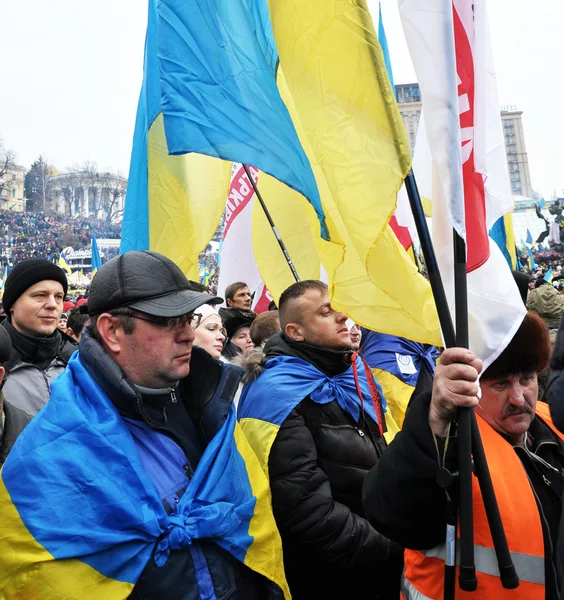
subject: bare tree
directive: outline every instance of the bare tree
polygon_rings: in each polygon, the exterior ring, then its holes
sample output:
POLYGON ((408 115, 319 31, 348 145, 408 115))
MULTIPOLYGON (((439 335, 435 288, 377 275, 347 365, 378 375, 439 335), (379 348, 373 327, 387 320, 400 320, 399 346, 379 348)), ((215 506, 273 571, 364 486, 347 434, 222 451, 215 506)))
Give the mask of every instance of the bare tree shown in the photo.
POLYGON ((101 207, 105 214, 105 220, 110 223, 120 210, 121 200, 125 196, 127 187, 127 180, 119 173, 113 173, 108 172, 101 174, 100 182, 102 186, 102 203, 101 207))
POLYGON ((5 148, 3 142, 0 141, 0 198, 5 199, 13 185, 11 175, 17 166, 16 161, 16 156, 14 151, 5 148))
POLYGON ((62 188, 62 193, 68 214, 72 217, 75 212, 79 210, 79 204, 83 197, 83 188, 85 181, 85 176, 80 166, 72 166, 64 175, 65 184, 62 188))

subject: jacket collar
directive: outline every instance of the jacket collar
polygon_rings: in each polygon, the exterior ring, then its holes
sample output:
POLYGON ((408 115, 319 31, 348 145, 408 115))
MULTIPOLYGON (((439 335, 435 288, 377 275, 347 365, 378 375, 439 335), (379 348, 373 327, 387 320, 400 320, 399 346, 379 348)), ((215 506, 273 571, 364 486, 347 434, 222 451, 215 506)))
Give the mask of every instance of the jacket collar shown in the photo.
POLYGON ((544 422, 539 416, 535 416, 527 432, 527 448, 532 452, 536 454, 540 446, 544 444, 549 443, 556 445, 562 452, 563 448, 558 437, 544 422))
MULTIPOLYGON (((87 326, 83 331, 79 347, 79 355, 85 367, 110 399, 122 416, 137 419, 143 419, 138 409, 140 403, 153 408, 170 400, 170 390, 158 390, 148 393, 128 380, 125 374, 116 362, 107 354, 101 345, 91 336, 87 326)), ((179 383, 180 395, 191 417, 195 420, 200 414, 200 405, 213 395, 218 385, 221 372, 219 364, 205 350, 193 347, 190 365, 190 374, 179 383)))
POLYGON ((351 348, 339 349, 335 349, 304 342, 297 342, 290 339, 282 333, 278 333, 271 337, 265 346, 264 351, 267 360, 279 356, 292 356, 303 360, 311 364, 328 377, 333 377, 344 372, 350 368, 353 350, 351 348))
POLYGON ((41 367, 45 367, 57 356, 62 340, 60 332, 57 330, 48 336, 29 336, 17 330, 7 318, 2 324, 9 333, 12 343, 13 350, 10 362, 20 359, 27 363, 36 364, 41 367))

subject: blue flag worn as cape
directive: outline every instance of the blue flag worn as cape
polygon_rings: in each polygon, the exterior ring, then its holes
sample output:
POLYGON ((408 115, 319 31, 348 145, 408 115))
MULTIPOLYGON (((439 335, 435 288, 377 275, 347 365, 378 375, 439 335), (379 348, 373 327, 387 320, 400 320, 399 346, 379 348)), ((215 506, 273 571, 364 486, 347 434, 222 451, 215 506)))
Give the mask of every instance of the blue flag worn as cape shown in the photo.
MULTIPOLYGON (((271 447, 282 424, 294 408, 309 395, 312 401, 323 404, 336 400, 343 409, 350 414, 355 421, 359 420, 362 405, 356 388, 352 366, 343 373, 333 377, 329 377, 307 362, 296 357, 280 356, 266 362, 264 370, 259 377, 244 387, 238 407, 238 417, 244 432, 259 460, 264 471, 268 474, 268 459, 271 447)), ((377 423, 378 421, 371 397, 368 381, 361 360, 357 359, 359 384, 364 400, 364 411, 377 423)), ((381 399, 383 410, 386 411, 386 401, 379 383, 375 381, 381 399)))
POLYGON ((43 600, 101 598, 108 600, 128 597, 149 560, 164 565, 171 551, 187 547, 193 539, 211 539, 245 564, 273 580, 289 597, 283 571, 280 540, 271 511, 268 485, 252 451, 237 424, 234 405, 224 424, 208 444, 192 478, 174 513, 167 516, 157 489, 143 467, 131 434, 113 404, 98 385, 75 353, 63 374, 53 382, 50 401, 18 439, 1 472, 0 491, 0 589, 9 597, 37 597, 43 600))

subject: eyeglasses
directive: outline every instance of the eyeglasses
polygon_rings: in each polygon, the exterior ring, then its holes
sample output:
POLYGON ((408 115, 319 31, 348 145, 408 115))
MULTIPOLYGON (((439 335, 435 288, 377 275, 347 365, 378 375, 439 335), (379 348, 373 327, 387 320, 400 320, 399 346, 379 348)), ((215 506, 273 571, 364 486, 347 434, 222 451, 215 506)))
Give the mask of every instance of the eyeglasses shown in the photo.
POLYGON ((199 326, 202 316, 199 314, 189 313, 179 317, 165 318, 142 316, 138 315, 140 314, 130 315, 133 318, 151 323, 157 326, 171 330, 176 329, 180 327, 183 328, 187 325, 193 330, 199 326))

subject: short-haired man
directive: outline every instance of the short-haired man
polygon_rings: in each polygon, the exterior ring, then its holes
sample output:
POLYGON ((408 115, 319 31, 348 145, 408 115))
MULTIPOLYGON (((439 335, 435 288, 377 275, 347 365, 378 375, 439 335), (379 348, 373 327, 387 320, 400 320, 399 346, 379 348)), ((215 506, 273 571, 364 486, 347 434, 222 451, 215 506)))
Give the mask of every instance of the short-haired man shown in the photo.
POLYGON ((225 294, 225 300, 228 307, 243 311, 250 311, 252 300, 250 291, 248 285, 243 282, 235 282, 226 287, 225 294))
MULTIPOLYGON (((546 367, 551 352, 547 327, 538 315, 529 312, 508 346, 496 361, 485 370, 480 379, 480 398, 477 378, 482 368, 481 361, 467 350, 458 347, 445 350, 436 369, 432 391, 416 395, 407 411, 402 431, 397 435, 376 467, 365 479, 364 506, 370 521, 388 536, 406 547, 404 580, 402 587, 404 598, 427 598, 438 600, 443 598, 447 496, 437 483, 437 472, 442 466, 453 473, 457 470, 456 410, 460 407, 474 408, 508 543, 520 582, 518 589, 507 590, 502 587, 495 553, 478 482, 473 478, 474 543, 478 584, 476 598, 514 598, 518 600, 542 600, 559 598, 556 568, 558 538, 564 478, 564 442, 552 423, 547 405, 538 400, 537 374, 546 367)), ((458 498, 457 485, 448 492, 458 498)))
POLYGON ((194 348, 195 308, 221 299, 193 291, 180 268, 165 256, 149 251, 131 251, 104 264, 92 282, 88 305, 91 321, 83 333, 79 348, 64 374, 53 383, 51 400, 16 443, 0 475, 0 587, 7 597, 130 598, 276 600, 289 597, 282 567, 281 544, 270 506, 267 480, 237 423, 232 401, 241 375, 236 367, 218 362, 202 349, 194 348))
POLYGON ((2 389, 6 379, 6 373, 3 365, 8 361, 11 355, 12 346, 9 335, 5 329, 0 326, 0 468, 3 465, 16 439, 30 421, 30 417, 24 412, 13 406, 4 400, 2 389))
POLYGON ((398 599, 403 552, 373 528, 364 517, 360 500, 364 477, 384 452, 382 395, 368 367, 354 357, 345 315, 331 308, 326 284, 319 281, 302 281, 289 287, 280 297, 279 314, 282 331, 269 339, 264 348, 266 361, 260 374, 244 388, 238 408, 240 421, 249 440, 270 478, 274 514, 283 539, 285 567, 293 598, 398 599))
POLYGON ((49 400, 49 386, 52 380, 63 371, 71 355, 76 349, 76 345, 57 329, 61 317, 64 299, 68 286, 65 273, 60 267, 44 259, 28 259, 17 264, 8 275, 5 284, 3 302, 7 317, 1 325, 6 328, 12 342, 12 355, 4 367, 9 375, 3 390, 6 400, 33 417, 49 400))

